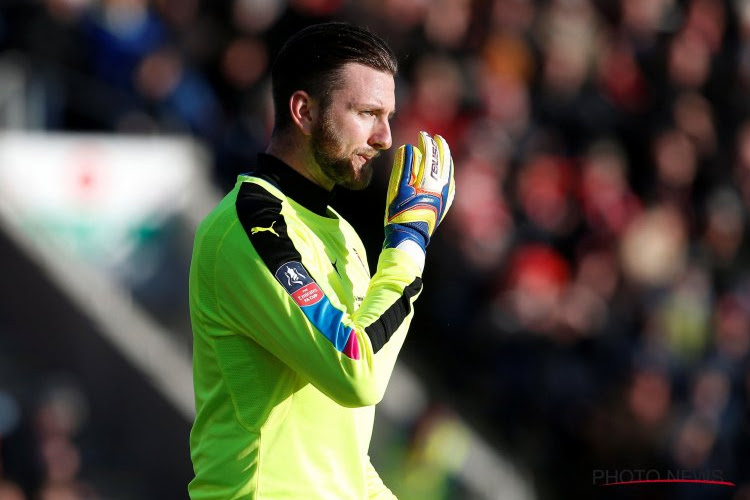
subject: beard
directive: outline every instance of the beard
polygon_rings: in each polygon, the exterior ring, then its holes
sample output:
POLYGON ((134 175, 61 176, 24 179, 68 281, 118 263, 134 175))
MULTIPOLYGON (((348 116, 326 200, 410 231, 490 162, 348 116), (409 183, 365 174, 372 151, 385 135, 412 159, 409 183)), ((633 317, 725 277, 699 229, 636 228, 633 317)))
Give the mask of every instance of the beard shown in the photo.
POLYGON ((327 114, 324 114, 313 130, 311 136, 311 145, 313 157, 325 175, 339 186, 352 190, 361 190, 369 185, 373 175, 372 159, 378 155, 380 151, 370 148, 361 148, 348 153, 340 151, 342 142, 339 136, 327 114), (359 155, 369 158, 359 169, 355 167, 353 161, 359 155))

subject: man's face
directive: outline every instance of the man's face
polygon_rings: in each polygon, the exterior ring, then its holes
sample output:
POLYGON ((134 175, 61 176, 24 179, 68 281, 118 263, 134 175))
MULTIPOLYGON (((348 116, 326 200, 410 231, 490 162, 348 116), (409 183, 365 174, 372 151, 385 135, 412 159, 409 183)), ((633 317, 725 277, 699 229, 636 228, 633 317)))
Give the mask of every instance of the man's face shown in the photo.
POLYGON ((364 189, 372 178, 372 161, 381 151, 389 148, 392 142, 389 121, 395 109, 395 83, 392 75, 358 64, 351 63, 342 67, 342 86, 332 92, 329 105, 320 111, 311 133, 311 148, 313 157, 323 175, 337 185, 354 190, 364 189))

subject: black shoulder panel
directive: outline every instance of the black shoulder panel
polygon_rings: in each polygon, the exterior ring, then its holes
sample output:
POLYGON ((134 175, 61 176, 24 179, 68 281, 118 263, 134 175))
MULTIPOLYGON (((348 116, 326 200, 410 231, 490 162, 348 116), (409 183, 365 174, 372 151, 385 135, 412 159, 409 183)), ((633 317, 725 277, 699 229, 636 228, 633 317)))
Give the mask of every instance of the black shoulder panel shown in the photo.
POLYGON ((293 261, 301 262, 301 256, 288 235, 286 222, 281 213, 281 201, 258 184, 246 182, 240 188, 236 201, 236 208, 238 217, 251 243, 272 274, 283 264, 293 261))

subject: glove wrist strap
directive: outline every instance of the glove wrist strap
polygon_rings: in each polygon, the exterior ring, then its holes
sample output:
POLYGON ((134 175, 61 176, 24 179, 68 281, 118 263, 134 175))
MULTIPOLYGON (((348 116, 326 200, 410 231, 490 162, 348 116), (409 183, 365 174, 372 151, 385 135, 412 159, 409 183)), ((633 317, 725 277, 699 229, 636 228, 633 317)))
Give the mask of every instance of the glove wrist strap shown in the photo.
POLYGON ((398 224, 390 224, 385 227, 385 235, 384 248, 396 248, 410 255, 410 256, 419 267, 420 271, 424 269, 425 256, 426 252, 425 248, 429 242, 421 232, 409 226, 398 224))

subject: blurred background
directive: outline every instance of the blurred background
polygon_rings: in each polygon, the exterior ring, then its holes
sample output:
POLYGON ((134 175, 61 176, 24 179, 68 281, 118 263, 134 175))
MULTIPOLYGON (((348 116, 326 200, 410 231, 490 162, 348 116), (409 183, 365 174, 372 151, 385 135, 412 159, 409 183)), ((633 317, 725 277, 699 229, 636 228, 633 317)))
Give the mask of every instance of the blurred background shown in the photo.
MULTIPOLYGON (((187 310, 187 273, 195 225, 266 146, 271 126, 269 65, 284 39, 306 25, 327 20, 345 20, 371 28, 390 42, 400 59, 393 144, 415 141, 419 129, 445 136, 454 154, 458 191, 453 210, 430 247, 423 294, 400 362, 378 415, 372 448, 373 463, 400 499, 750 498, 750 275, 748 271, 748 217, 750 206, 750 0, 2 0, 0 10, 0 500, 183 499, 192 473, 187 440, 193 411, 190 363, 191 335, 187 310), (668 477, 729 482, 735 486, 690 483, 610 486, 606 483, 668 477)), ((382 209, 391 156, 380 157, 374 185, 363 193, 338 192, 334 205, 359 229, 374 264, 382 241, 382 209)))

